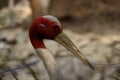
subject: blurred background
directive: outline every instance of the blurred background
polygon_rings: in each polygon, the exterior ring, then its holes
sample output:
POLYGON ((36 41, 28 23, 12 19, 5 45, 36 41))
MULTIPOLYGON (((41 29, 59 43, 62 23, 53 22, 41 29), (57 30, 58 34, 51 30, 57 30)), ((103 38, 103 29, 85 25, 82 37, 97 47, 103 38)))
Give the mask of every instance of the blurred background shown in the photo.
POLYGON ((60 21, 62 25, 64 31, 69 37, 78 47, 84 54, 93 65, 95 67, 96 71, 92 71, 86 66, 78 59, 70 53, 63 47, 55 42, 54 41, 46 40, 45 41, 47 48, 52 54, 55 58, 59 65, 64 75, 65 79, 66 80, 120 80, 120 8, 120 0, 0 0, 0 80, 48 80, 48 75, 44 66, 35 53, 35 51, 31 45, 30 40, 29 42, 28 31, 30 26, 33 20, 38 17, 44 15, 52 15, 58 18, 60 21))

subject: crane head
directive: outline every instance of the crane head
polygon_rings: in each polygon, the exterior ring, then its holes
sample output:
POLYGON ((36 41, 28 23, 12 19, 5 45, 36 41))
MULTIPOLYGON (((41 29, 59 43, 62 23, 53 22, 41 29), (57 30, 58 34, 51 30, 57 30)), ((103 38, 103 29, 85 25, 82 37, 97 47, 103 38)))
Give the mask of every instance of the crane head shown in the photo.
POLYGON ((54 40, 62 45, 76 56, 84 63, 92 69, 94 70, 94 68, 89 62, 87 59, 79 50, 67 36, 63 31, 60 23, 55 17, 48 15, 44 16, 38 18, 34 20, 30 28, 29 33, 30 40, 32 44, 35 49, 40 48, 46 48, 43 42, 43 39, 49 39, 54 40))
POLYGON ((39 18, 38 18, 32 23, 32 27, 30 28, 33 28, 29 30, 31 30, 30 34, 33 33, 35 33, 31 35, 42 39, 55 39, 56 36, 62 32, 61 24, 59 22, 55 17, 48 15, 47 16, 43 16, 39 18))

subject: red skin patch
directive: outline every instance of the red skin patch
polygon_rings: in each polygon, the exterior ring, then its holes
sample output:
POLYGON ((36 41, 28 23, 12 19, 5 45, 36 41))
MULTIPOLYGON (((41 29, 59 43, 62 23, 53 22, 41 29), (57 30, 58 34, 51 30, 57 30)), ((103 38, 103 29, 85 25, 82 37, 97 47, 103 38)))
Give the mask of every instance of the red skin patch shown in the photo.
POLYGON ((62 28, 57 24, 59 23, 54 22, 49 19, 42 17, 35 19, 32 24, 29 30, 29 34, 30 40, 32 44, 35 49, 38 48, 45 48, 45 46, 43 42, 43 39, 49 39, 54 40, 57 35, 62 32, 62 28), (40 27, 40 24, 43 24, 47 27, 44 28, 40 27))

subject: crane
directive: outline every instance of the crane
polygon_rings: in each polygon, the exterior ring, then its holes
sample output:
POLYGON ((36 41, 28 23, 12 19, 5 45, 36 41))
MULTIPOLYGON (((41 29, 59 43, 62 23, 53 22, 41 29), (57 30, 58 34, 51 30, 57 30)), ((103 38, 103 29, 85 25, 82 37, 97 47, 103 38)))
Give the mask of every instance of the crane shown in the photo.
POLYGON ((58 66, 56 61, 55 60, 55 59, 46 48, 46 47, 43 41, 45 39, 54 40, 65 47, 68 50, 80 59, 85 64, 89 67, 94 70, 94 68, 89 62, 87 59, 79 50, 67 36, 63 31, 60 23, 57 18, 53 17, 55 16, 48 15, 44 15, 46 16, 42 16, 34 20, 29 30, 29 36, 31 43, 36 51, 36 52, 40 58, 43 62, 47 70, 50 80, 64 80, 62 73, 60 70, 59 66, 58 66))

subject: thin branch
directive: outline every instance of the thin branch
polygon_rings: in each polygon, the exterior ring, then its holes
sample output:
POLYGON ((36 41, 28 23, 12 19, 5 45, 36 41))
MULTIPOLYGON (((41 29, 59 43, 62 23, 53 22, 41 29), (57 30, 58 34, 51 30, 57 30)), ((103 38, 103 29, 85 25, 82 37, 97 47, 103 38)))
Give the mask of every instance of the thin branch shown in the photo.
POLYGON ((25 65, 26 67, 30 72, 34 78, 35 80, 39 80, 36 75, 35 73, 30 66, 26 65, 26 63, 23 63, 24 67, 25 65))
POLYGON ((10 68, 12 69, 8 68, 3 70, 0 70, 0 74, 5 74, 3 73, 14 71, 19 69, 23 69, 26 68, 26 64, 28 66, 32 66, 38 63, 39 61, 40 60, 35 60, 37 61, 34 61, 30 63, 26 63, 25 65, 21 65, 14 68, 10 68))
POLYGON ((120 78, 110 75, 106 75, 109 76, 111 78, 115 79, 116 80, 120 80, 120 78))
POLYGON ((15 80, 19 80, 16 75, 13 71, 10 71, 10 72, 15 79, 15 80))

